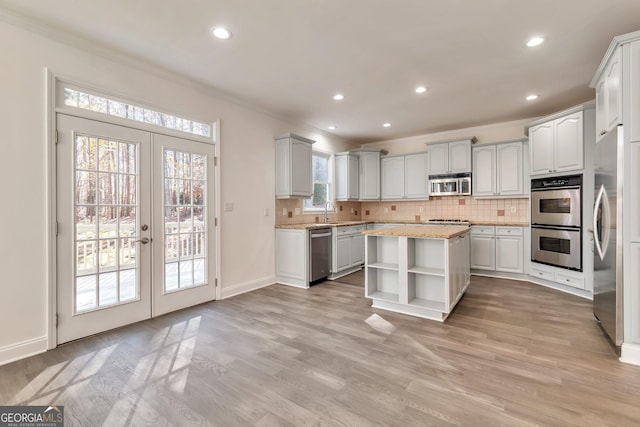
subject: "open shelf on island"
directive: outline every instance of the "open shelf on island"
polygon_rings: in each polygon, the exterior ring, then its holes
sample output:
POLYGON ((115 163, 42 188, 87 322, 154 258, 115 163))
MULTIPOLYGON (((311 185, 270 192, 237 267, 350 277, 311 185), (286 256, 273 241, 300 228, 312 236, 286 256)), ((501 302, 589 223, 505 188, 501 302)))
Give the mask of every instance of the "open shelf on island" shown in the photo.
POLYGON ((424 274, 429 275, 440 276, 444 277, 445 276, 445 272, 444 268, 431 268, 415 266, 411 266, 408 271, 409 273, 424 274))
POLYGON ((445 279, 443 276, 419 274, 409 272, 408 277, 408 300, 410 305, 437 310, 443 312, 447 312, 446 308, 446 292, 445 279))
POLYGON ((369 294, 369 298, 380 300, 381 300, 392 302, 396 302, 396 304, 399 300, 399 296, 398 294, 383 292, 376 292, 370 295, 369 294))
POLYGON ((397 270, 371 268, 371 266, 367 266, 365 271, 366 279, 366 296, 375 299, 382 299, 387 301, 398 302, 399 300, 399 274, 397 270))
POLYGON ((369 267, 380 269, 393 270, 398 270, 399 266, 398 264, 387 263, 381 262, 377 262, 379 263, 374 263, 369 265, 369 267))

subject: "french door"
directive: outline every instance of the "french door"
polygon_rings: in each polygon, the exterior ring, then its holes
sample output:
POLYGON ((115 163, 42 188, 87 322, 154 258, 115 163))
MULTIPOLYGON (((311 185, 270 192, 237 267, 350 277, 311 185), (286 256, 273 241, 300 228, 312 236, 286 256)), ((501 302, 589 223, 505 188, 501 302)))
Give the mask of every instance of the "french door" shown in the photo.
POLYGON ((214 149, 211 145, 81 118, 58 114, 57 179, 57 307, 58 319, 57 340, 59 344, 214 299, 215 295, 215 229, 211 221, 214 201, 213 168, 214 149))

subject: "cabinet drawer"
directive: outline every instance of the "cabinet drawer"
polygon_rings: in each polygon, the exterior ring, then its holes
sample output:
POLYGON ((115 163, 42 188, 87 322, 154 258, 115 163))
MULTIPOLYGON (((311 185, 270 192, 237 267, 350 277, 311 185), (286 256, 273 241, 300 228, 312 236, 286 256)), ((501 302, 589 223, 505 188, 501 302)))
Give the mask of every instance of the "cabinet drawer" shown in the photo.
POLYGON ((584 288, 584 278, 574 277, 561 273, 555 273, 555 279, 558 283, 582 289, 584 288))
POLYGON ((508 226, 500 226, 495 228, 495 234, 498 236, 521 236, 523 235, 523 231, 522 227, 508 226))
POLYGON ((339 236, 345 235, 358 234, 365 230, 366 229, 366 225, 362 224, 363 225, 348 226, 336 227, 336 234, 339 236))
POLYGON ((495 233, 495 227, 493 226, 472 226, 471 229, 470 233, 473 235, 489 235, 493 236, 495 233))
POLYGON ((532 268, 531 271, 531 276, 537 277, 546 280, 551 281, 555 281, 554 274, 551 272, 544 271, 532 268))

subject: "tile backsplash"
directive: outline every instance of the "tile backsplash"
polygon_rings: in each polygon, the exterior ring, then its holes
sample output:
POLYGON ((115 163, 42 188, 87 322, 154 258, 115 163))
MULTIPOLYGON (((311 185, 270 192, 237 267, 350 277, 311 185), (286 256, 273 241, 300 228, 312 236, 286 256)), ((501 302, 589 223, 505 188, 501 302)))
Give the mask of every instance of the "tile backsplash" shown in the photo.
MULTIPOLYGON (((330 219, 339 221, 356 220, 409 221, 425 221, 431 219, 458 219, 469 220, 473 222, 494 222, 498 223, 529 222, 529 200, 525 198, 501 199, 475 199, 471 196, 432 197, 429 201, 409 201, 389 202, 383 201, 361 202, 336 202, 335 211, 329 213, 330 219)), ((322 222, 325 212, 311 213, 303 213, 303 199, 276 199, 275 225, 322 222)))

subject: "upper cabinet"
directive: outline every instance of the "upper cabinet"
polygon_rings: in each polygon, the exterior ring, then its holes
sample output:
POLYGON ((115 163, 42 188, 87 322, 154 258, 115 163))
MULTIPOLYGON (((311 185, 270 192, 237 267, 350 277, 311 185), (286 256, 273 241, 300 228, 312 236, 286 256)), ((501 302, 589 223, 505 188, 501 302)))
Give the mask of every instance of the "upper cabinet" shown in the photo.
POLYGON ((381 164, 381 191, 383 200, 414 199, 428 200, 428 192, 428 179, 427 172, 429 155, 425 152, 401 156, 382 157, 381 164))
POLYGON ((275 139, 276 175, 276 198, 307 198, 311 197, 313 193, 312 172, 312 145, 315 141, 293 134, 288 134, 275 139))
POLYGON ((431 144, 427 144, 429 155, 429 174, 433 175, 459 173, 471 172, 472 165, 471 156, 471 144, 476 141, 475 136, 461 140, 431 144))
POLYGON ((380 164, 381 150, 358 150, 359 156, 359 200, 380 200, 380 164))
POLYGON ((519 140, 514 142, 478 146, 473 148, 473 193, 474 197, 517 196, 525 196, 525 169, 523 141, 519 140))
POLYGON ((574 171, 583 169, 584 163, 583 147, 584 143, 583 111, 578 111, 532 126, 528 129, 529 135, 530 159, 530 172, 531 176, 560 172, 574 171))
POLYGON ((347 152, 345 153, 337 153, 335 156, 335 165, 336 175, 335 190, 336 200, 338 201, 359 200, 359 177, 360 173, 359 168, 359 155, 354 153, 347 152))
POLYGON ((598 141, 621 122, 621 103, 622 99, 621 92, 621 79, 620 52, 616 49, 608 60, 603 71, 595 85, 596 93, 596 141, 598 141))

